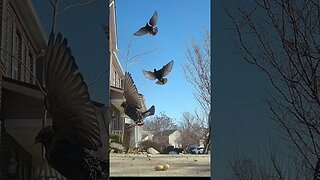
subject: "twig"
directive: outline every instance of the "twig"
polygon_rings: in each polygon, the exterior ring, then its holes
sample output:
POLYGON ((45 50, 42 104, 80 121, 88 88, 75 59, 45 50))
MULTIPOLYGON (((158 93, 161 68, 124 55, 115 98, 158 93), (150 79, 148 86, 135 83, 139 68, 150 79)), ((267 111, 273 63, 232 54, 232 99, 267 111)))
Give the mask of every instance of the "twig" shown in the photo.
POLYGON ((143 55, 153 52, 157 50, 157 48, 153 48, 155 49, 142 53, 138 54, 129 59, 128 62, 129 62, 136 58, 139 58, 143 55))
POLYGON ((52 0, 50 0, 51 3, 53 7, 53 12, 52 23, 51 32, 54 33, 56 22, 56 18, 57 14, 56 14, 58 6, 58 0, 55 0, 54 4, 52 0))
POLYGON ((61 12, 71 8, 78 6, 85 6, 96 2, 97 1, 99 0, 90 0, 86 2, 82 2, 82 3, 80 2, 82 0, 77 1, 76 3, 68 4, 69 5, 59 10, 57 13, 58 14, 63 13, 61 12))
POLYGON ((104 71, 98 78, 88 85, 88 87, 91 87, 93 85, 105 75, 108 71, 108 69, 104 71))

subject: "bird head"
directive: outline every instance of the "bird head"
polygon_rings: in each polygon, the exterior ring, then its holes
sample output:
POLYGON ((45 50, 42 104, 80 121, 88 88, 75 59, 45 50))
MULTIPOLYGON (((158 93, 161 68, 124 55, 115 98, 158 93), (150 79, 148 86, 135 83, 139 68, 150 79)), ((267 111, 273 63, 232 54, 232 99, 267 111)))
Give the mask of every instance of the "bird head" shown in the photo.
POLYGON ((157 71, 154 67, 154 72, 156 72, 157 71))
POLYGON ((34 144, 40 143, 44 145, 50 144, 54 136, 54 131, 53 131, 51 126, 47 126, 49 127, 46 127, 40 130, 40 131, 37 135, 34 140, 34 144))

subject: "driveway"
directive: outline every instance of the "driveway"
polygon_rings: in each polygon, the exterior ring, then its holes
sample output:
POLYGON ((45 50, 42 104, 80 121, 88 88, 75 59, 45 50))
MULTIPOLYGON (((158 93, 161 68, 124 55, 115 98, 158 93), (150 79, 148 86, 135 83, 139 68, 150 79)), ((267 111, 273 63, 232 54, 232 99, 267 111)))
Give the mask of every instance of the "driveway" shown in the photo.
POLYGON ((210 169, 210 155, 191 155, 187 154, 175 155, 166 155, 160 154, 149 157, 145 154, 122 154, 110 153, 110 177, 131 176, 195 176, 210 177, 211 172, 210 169), (155 171, 154 167, 160 164, 169 164, 169 169, 165 171, 155 171))

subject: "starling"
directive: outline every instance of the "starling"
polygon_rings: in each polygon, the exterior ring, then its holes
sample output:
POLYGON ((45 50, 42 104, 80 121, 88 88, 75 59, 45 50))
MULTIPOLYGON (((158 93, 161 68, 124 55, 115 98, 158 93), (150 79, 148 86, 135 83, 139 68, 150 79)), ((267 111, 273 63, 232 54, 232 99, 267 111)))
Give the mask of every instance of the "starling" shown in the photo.
POLYGON ((150 71, 147 71, 143 70, 143 72, 146 78, 150 80, 156 80, 157 78, 158 82, 157 80, 156 84, 163 85, 167 82, 167 78, 165 78, 171 71, 173 67, 173 60, 171 61, 167 64, 164 66, 159 70, 154 69, 154 72, 150 71))
POLYGON ((52 126, 48 126, 40 130, 35 139, 35 143, 41 143, 45 149, 45 154, 48 164, 68 179, 77 180, 87 180, 106 179, 109 174, 109 165, 108 161, 99 159, 91 154, 89 150, 97 151, 102 145, 100 135, 99 123, 97 117, 96 111, 92 101, 90 99, 87 86, 81 74, 77 71, 78 69, 69 47, 67 47, 67 40, 62 38, 60 32, 55 39, 55 34, 51 32, 46 51, 45 62, 45 106, 52 118, 52 126))
POLYGON ((141 112, 142 104, 140 98, 140 96, 134 83, 130 73, 126 72, 125 74, 124 81, 124 92, 123 94, 126 100, 121 105, 124 109, 125 114, 131 118, 131 119, 136 123, 132 125, 136 125, 140 126, 144 124, 143 120, 148 116, 154 115, 155 111, 155 107, 153 104, 147 111, 143 112, 141 112))
POLYGON ((138 31, 133 34, 136 36, 141 36, 149 33, 149 34, 153 35, 153 36, 157 34, 158 30, 158 28, 156 26, 158 18, 158 14, 156 10, 155 12, 149 21, 149 23, 146 23, 146 25, 138 30, 138 31))

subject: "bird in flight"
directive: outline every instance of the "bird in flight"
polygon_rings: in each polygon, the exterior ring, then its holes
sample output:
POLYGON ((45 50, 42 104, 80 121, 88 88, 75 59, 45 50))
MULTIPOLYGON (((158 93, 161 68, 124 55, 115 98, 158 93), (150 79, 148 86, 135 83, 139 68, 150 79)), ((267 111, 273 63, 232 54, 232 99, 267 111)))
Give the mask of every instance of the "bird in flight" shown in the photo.
POLYGON ((173 60, 164 66, 159 70, 154 69, 154 71, 149 71, 143 70, 143 73, 147 79, 152 80, 159 80, 156 83, 156 84, 163 85, 167 83, 167 78, 165 78, 171 71, 173 67, 173 62, 174 62, 173 60))
POLYGON ((78 69, 70 49, 67 45, 67 40, 62 38, 60 33, 55 37, 54 33, 51 33, 49 39, 46 51, 45 60, 45 106, 47 110, 52 118, 52 125, 42 128, 35 138, 35 143, 41 143, 45 149, 45 154, 48 164, 68 179, 86 180, 105 179, 109 177, 109 164, 107 160, 99 159, 91 154, 89 150, 97 151, 99 147, 102 147, 99 125, 95 108, 91 100, 88 92, 88 88, 81 74, 77 71, 78 69))
POLYGON ((142 106, 141 97, 137 90, 130 73, 126 71, 125 75, 124 80, 124 92, 123 94, 126 100, 120 105, 124 108, 124 110, 125 114, 131 118, 135 123, 131 125, 134 126, 141 126, 144 124, 143 120, 148 116, 154 115, 155 111, 155 107, 153 104, 147 111, 141 112, 142 106))
POLYGON ((136 32, 133 34, 136 36, 141 36, 149 33, 149 34, 153 35, 153 36, 157 34, 158 30, 158 28, 156 26, 158 19, 158 14, 156 10, 155 12, 149 21, 150 22, 147 22, 145 26, 141 28, 136 32))

